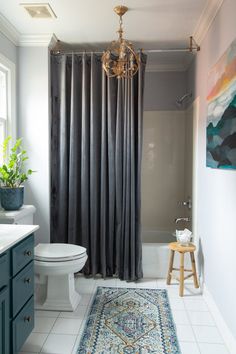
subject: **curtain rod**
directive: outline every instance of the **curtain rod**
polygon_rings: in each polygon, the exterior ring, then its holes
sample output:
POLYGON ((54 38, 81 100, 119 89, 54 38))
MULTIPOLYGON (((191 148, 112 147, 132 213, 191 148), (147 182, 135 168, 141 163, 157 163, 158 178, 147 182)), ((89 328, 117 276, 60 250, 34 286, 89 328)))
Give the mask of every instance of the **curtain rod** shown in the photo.
MULTIPOLYGON (((138 49, 142 52, 147 53, 156 53, 175 52, 189 52, 193 53, 195 51, 200 51, 200 47, 196 42, 192 36, 190 36, 189 39, 189 47, 187 48, 181 48, 159 49, 142 49, 144 48, 138 49)), ((82 50, 76 51, 71 51, 61 50, 60 47, 60 40, 58 40, 55 46, 51 51, 52 54, 61 54, 61 53, 70 55, 75 54, 83 54, 84 52, 88 52, 88 53, 92 52, 95 54, 102 54, 105 52, 103 51, 96 51, 88 50, 80 51, 82 50), (59 48, 57 47, 58 45, 59 47, 59 48)))
MULTIPOLYGON (((175 52, 191 52, 194 51, 189 48, 179 49, 175 48, 177 49, 172 48, 174 49, 140 49, 141 52, 146 53, 156 53, 175 52)), ((75 51, 57 50, 51 50, 52 54, 66 54, 70 55, 75 54, 92 53, 91 52, 95 54, 102 54, 105 52, 103 51, 92 51, 87 50, 81 51, 75 51)))

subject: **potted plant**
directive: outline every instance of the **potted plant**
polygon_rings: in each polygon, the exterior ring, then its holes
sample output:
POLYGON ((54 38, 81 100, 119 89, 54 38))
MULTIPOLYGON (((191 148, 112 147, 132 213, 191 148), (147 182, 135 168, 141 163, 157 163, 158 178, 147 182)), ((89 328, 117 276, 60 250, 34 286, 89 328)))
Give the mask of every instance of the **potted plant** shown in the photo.
POLYGON ((4 140, 3 145, 3 163, 0 167, 0 179, 1 183, 0 190, 0 199, 2 207, 6 210, 17 210, 23 205, 24 199, 24 188, 23 184, 34 171, 30 169, 26 170, 25 167, 25 162, 28 158, 26 151, 22 146, 22 138, 16 140, 14 146, 10 149, 9 145, 11 138, 10 136, 4 140), (9 156, 6 154, 10 151, 9 156))

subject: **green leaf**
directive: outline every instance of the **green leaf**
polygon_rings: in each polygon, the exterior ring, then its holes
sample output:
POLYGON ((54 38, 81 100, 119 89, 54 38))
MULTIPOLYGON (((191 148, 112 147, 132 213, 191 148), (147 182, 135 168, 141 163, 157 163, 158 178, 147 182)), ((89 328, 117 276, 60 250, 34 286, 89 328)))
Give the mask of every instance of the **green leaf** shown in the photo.
POLYGON ((9 141, 11 140, 11 136, 9 136, 4 140, 3 145, 3 157, 5 161, 6 157, 8 149, 9 141))
POLYGON ((9 136, 4 140, 2 149, 4 158, 4 164, 0 168, 0 180, 4 186, 13 187, 18 187, 27 180, 29 175, 31 175, 33 172, 37 172, 31 169, 25 170, 24 164, 28 159, 27 153, 25 149, 23 149, 22 144, 23 139, 21 138, 17 139, 14 145, 11 149, 11 151, 8 156, 9 148, 9 144, 11 137, 9 136))
POLYGON ((20 139, 17 139, 15 144, 11 150, 13 151, 11 152, 16 152, 21 145, 22 141, 22 138, 18 138, 20 139))

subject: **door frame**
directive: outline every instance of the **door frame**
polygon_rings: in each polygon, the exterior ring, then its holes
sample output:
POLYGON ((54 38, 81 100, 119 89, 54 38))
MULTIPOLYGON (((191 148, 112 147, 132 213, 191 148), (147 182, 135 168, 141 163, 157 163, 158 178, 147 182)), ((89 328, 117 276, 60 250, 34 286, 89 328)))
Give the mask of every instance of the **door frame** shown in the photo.
POLYGON ((200 100, 199 95, 192 103, 191 108, 192 106, 193 122, 193 152, 192 175, 192 230, 194 237, 194 242, 197 248, 196 263, 200 286, 201 290, 203 289, 204 276, 203 275, 203 263, 202 250, 201 241, 199 236, 198 225, 198 166, 199 144, 199 118, 200 100))
POLYGON ((192 102, 193 122, 193 153, 192 174, 192 230, 193 234, 195 237, 195 241, 198 245, 199 242, 198 229, 197 215, 198 217, 198 201, 197 203, 198 197, 197 199, 198 193, 198 134, 199 112, 199 97, 198 97, 192 102))

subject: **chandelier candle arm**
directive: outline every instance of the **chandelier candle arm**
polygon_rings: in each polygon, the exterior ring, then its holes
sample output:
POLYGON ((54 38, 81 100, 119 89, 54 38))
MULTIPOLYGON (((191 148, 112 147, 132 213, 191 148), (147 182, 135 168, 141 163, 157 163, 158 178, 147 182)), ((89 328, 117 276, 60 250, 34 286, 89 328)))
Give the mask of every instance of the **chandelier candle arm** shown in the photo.
POLYGON ((135 51, 131 42, 128 41, 123 38, 123 21, 122 17, 128 10, 127 6, 117 6, 113 9, 119 17, 119 26, 118 33, 119 37, 117 41, 112 41, 110 45, 107 49, 103 54, 102 59, 103 68, 105 71, 108 77, 126 78, 130 78, 136 74, 139 69, 140 64, 140 60, 139 56, 135 51))

